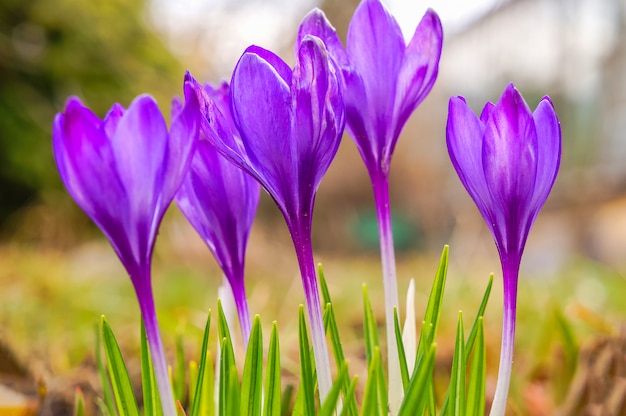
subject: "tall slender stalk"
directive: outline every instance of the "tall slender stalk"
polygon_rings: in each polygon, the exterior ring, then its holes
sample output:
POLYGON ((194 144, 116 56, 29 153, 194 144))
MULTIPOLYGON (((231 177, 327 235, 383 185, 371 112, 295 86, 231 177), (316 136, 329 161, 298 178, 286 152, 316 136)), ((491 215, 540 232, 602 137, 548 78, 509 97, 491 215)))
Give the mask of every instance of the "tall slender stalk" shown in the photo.
POLYGON ((507 261, 503 262, 504 301, 501 351, 497 383, 494 398, 489 416, 504 416, 505 414, 510 382, 513 359, 516 322, 516 312, 517 288, 519 269, 519 260, 511 263, 507 261))
POLYGON ((234 283, 234 287, 229 283, 229 279, 225 276, 224 276, 222 285, 231 292, 235 306, 236 307, 244 343, 244 348, 247 348, 248 343, 251 330, 251 324, 249 310, 245 288, 243 283, 244 281, 243 276, 239 277, 239 276, 231 278, 230 281, 234 283))
POLYGON ((175 416, 176 414, 173 391, 171 386, 164 349, 160 334, 156 313, 152 290, 150 283, 150 275, 146 278, 140 279, 134 279, 138 299, 141 312, 145 327, 146 335, 153 365, 156 381, 164 416, 175 416), (149 282, 141 287, 138 286, 139 282, 149 282))
POLYGON ((314 356, 316 365, 317 376, 320 398, 323 403, 329 392, 332 384, 330 364, 321 308, 319 292, 313 254, 311 239, 311 227, 310 216, 304 216, 309 220, 303 224, 294 224, 288 222, 289 229, 292 237, 300 269, 305 293, 307 308, 311 329, 314 356))
POLYGON ((388 397, 391 416, 397 414, 401 405, 403 394, 397 344, 394 326, 394 307, 399 308, 394 246, 391 213, 389 199, 389 187, 387 174, 372 174, 371 178, 376 207, 383 278, 383 285, 385 301, 386 330, 387 342, 388 370, 388 397))

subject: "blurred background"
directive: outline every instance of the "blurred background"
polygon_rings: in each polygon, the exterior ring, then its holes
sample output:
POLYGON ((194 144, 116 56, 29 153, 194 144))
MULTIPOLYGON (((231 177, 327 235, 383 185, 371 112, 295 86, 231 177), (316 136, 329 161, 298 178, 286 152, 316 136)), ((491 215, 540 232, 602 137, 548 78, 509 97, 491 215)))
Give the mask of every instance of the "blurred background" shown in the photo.
MULTIPOLYGON (((409 277, 417 277, 419 289, 427 293, 443 244, 451 245, 449 310, 475 309, 490 272, 497 274, 489 318, 492 340, 499 340, 501 300, 499 264, 491 236, 449 162, 444 140, 449 96, 462 94, 478 113, 486 101, 496 101, 507 83, 514 82, 533 110, 543 95, 551 96, 563 126, 563 150, 561 170, 551 194, 530 235, 522 267, 520 319, 531 335, 518 342, 521 350, 550 349, 546 327, 536 324, 557 309, 569 313, 578 334, 615 331, 625 315, 626 231, 626 0, 385 0, 409 39, 426 8, 431 7, 441 15, 445 36, 438 81, 405 127, 394 155, 391 176, 391 195, 401 291, 406 289, 409 277)), ((103 312, 134 342, 138 317, 130 284, 108 244, 65 192, 53 163, 50 136, 52 121, 69 95, 77 95, 101 117, 115 101, 127 106, 135 96, 147 92, 156 97, 165 115, 169 113, 171 97, 181 94, 184 71, 189 70, 198 80, 215 83, 228 79, 239 56, 250 43, 271 49, 293 64, 293 40, 300 20, 313 6, 323 9, 343 40, 358 0, 134 0, 4 0, 0 7, 0 341, 11 345, 19 361, 36 363, 36 374, 61 373, 81 362, 92 346, 91 328, 103 312)), ((318 192, 314 222, 314 248, 319 261, 324 262, 331 290, 344 305, 345 320, 359 322, 361 312, 350 309, 354 288, 365 280, 382 300, 375 215, 369 179, 352 140, 346 135, 336 158, 318 192)), ((220 274, 207 249, 174 207, 166 216, 156 248, 155 287, 163 327, 175 333, 187 321, 201 328, 204 311, 213 304, 220 274)), ((249 246, 248 283, 253 314, 262 311, 269 321, 285 315, 286 326, 295 325, 294 312, 302 300, 295 257, 283 220, 269 197, 263 196, 249 246), (271 296, 276 287, 288 287, 292 296, 280 301, 271 296)), ((532 362, 522 369, 525 378, 534 380, 540 365, 532 362)), ((494 341, 495 358, 500 344, 494 341)))
MULTIPOLYGON (((462 94, 479 113, 486 100, 496 101, 507 82, 513 81, 533 108, 544 94, 552 96, 563 126, 563 164, 557 183, 533 235, 546 234, 528 249, 551 243, 550 267, 559 267, 574 255, 584 255, 620 267, 626 264, 621 248, 626 244, 626 223, 619 214, 626 183, 626 141, 623 137, 626 107, 624 2, 620 0, 483 0, 475 2, 389 0, 387 6, 397 17, 408 39, 426 8, 434 7, 443 19, 445 39, 438 80, 431 94, 415 113, 405 129, 394 156, 391 183, 399 250, 437 251, 447 242, 461 250, 476 250, 476 239, 466 237, 485 230, 450 165, 445 145, 445 127, 448 97, 462 94)), ((313 7, 321 7, 344 39, 350 17, 358 1, 312 1, 192 0, 177 2, 168 0, 87 2, 81 1, 7 1, 1 6, 0 81, 0 226, 5 239, 57 247, 72 246, 86 237, 80 233, 88 221, 79 213, 61 186, 50 151, 50 130, 54 113, 61 111, 68 95, 77 95, 102 116, 115 101, 127 106, 135 95, 148 92, 157 98, 165 114, 169 113, 171 97, 181 93, 182 75, 187 68, 200 80, 216 83, 227 79, 243 49, 253 43, 276 51, 289 62, 293 62, 293 37, 300 19, 313 7)), ((352 141, 347 135, 337 158, 320 189, 316 209, 316 249, 323 251, 357 253, 378 248, 370 184, 352 141)), ((266 198, 259 214, 260 227, 277 233, 278 212, 266 198)))

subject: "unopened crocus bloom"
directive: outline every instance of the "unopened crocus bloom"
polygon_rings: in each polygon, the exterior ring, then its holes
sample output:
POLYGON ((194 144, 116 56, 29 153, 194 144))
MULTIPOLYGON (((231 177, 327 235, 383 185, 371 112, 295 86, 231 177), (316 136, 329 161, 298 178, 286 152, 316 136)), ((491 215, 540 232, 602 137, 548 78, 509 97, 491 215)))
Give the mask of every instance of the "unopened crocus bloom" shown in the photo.
POLYGON ((129 274, 136 293, 145 327, 164 413, 169 416, 176 415, 163 347, 159 332, 151 284, 151 260, 157 232, 163 216, 180 185, 187 170, 195 147, 197 126, 197 100, 193 97, 173 116, 170 132, 155 101, 147 95, 136 97, 127 110, 119 104, 114 105, 102 121, 77 98, 69 98, 64 113, 57 114, 54 122, 52 136, 54 155, 61 178, 70 194, 76 202, 104 233, 129 274))
POLYGON ((226 120, 210 97, 196 84, 195 91, 199 98, 203 118, 201 126, 205 134, 227 158, 256 178, 274 200, 284 217, 292 237, 300 267, 310 321, 320 394, 323 401, 331 386, 330 366, 324 330, 311 241, 312 218, 315 194, 322 179, 337 151, 344 126, 344 107, 338 76, 323 44, 319 38, 311 36, 301 39, 297 52, 294 70, 275 54, 256 46, 249 47, 240 58, 232 75, 231 88, 232 115, 240 137, 224 134, 226 120))
MULTIPOLYGON (((251 326, 244 282, 244 260, 247 243, 259 200, 260 188, 258 183, 254 178, 222 156, 213 145, 207 140, 205 134, 201 133, 196 152, 192 160, 190 168, 176 196, 177 205, 211 251, 223 272, 233 294, 245 345, 249 337, 251 326)), ((238 138, 239 134, 231 120, 229 84, 223 83, 218 89, 206 84, 203 88, 217 107, 226 122, 223 133, 238 138)))
POLYGON ((513 84, 509 84, 496 104, 487 103, 479 119, 469 107, 462 96, 450 98, 447 128, 447 143, 450 157, 462 183, 474 201, 493 235, 502 265, 504 289, 504 315, 499 375, 491 415, 496 416, 504 415, 508 393, 514 346, 518 274, 522 255, 530 229, 541 208, 546 200, 554 182, 559 168, 561 151, 561 134, 560 125, 549 97, 542 98, 533 114, 513 84))
POLYGON ((334 29, 320 10, 315 9, 304 18, 299 30, 299 37, 311 34, 322 38, 330 53, 341 69, 345 86, 345 104, 348 129, 359 150, 371 179, 377 212, 385 295, 386 323, 389 359, 390 395, 393 414, 397 412, 401 395, 400 376, 393 320, 393 308, 399 306, 398 299, 388 180, 392 155, 399 136, 408 118, 430 91, 436 80, 442 47, 443 35, 440 20, 434 11, 428 10, 417 27, 410 41, 406 43, 398 23, 379 0, 363 0, 357 8, 349 25, 345 50, 334 29))

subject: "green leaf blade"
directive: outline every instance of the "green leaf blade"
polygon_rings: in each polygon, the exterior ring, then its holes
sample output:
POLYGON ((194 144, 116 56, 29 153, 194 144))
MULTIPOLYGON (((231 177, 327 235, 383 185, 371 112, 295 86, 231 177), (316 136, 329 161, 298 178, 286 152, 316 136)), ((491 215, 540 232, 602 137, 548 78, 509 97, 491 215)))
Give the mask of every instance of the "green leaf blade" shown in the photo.
POLYGON ((314 391, 315 385, 309 344, 304 313, 304 306, 300 304, 299 313, 299 345, 300 355, 301 377, 301 384, 300 388, 303 399, 303 414, 306 416, 315 416, 315 398, 314 391))
POLYGON ((417 351, 416 366, 430 346, 435 340, 441 312, 441 308, 447 275, 448 261, 448 254, 449 250, 448 246, 444 246, 435 278, 431 290, 428 301, 424 319, 420 334, 417 351))
POLYGON ((268 358, 266 370, 265 396, 264 401, 264 416, 281 416, 281 378, 280 355, 279 339, 277 325, 276 321, 273 321, 272 330, 270 337, 270 342, 268 352, 268 358))
POLYGON ((354 403, 354 407, 344 405, 342 410, 340 416, 358 416, 358 412, 356 409, 356 401, 355 394, 356 386, 359 378, 355 375, 349 385, 348 391, 344 396, 347 403, 351 402, 354 403))
POLYGON ((375 415, 384 416, 387 414, 380 415, 380 409, 378 405, 378 385, 379 379, 378 377, 379 367, 381 367, 381 357, 380 350, 377 346, 373 348, 371 359, 368 368, 368 377, 366 381, 365 389, 361 411, 361 416, 370 416, 375 415))
POLYGON ((121 353, 119 346, 111 329, 104 316, 101 320, 102 331, 105 353, 107 359, 109 375, 112 382, 114 396, 119 413, 124 416, 139 416, 139 411, 126 366, 121 353))
POLYGON ((197 379, 196 379, 194 392, 191 401, 191 407, 190 416, 214 416, 215 414, 213 395, 214 395, 214 380, 213 365, 210 352, 208 347, 211 319, 211 311, 209 310, 204 330, 197 379))
POLYGON ((348 366, 346 362, 344 362, 337 378, 333 384, 325 401, 322 405, 320 410, 317 416, 331 416, 335 415, 336 408, 339 401, 340 394, 345 381, 348 377, 348 366))
MULTIPOLYGON (((331 303, 327 303, 324 312, 324 321, 326 332, 330 334, 331 343, 338 372, 341 372, 342 366, 346 362, 335 316, 331 303)), ((350 382, 349 375, 345 378, 342 387, 342 394, 348 399, 344 405, 350 407, 350 414, 357 415, 357 406, 354 397, 350 398, 349 394, 350 382)))
POLYGON ((318 265, 318 273, 322 297, 324 304, 328 304, 333 302, 331 302, 330 292, 328 288, 323 269, 321 262, 318 265))
POLYGON ((241 395, 237 369, 235 363, 234 356, 234 352, 229 338, 224 338, 221 343, 220 368, 219 393, 218 414, 221 416, 238 416, 240 412, 240 395, 241 395))
POLYGON ((243 369, 241 403, 241 415, 246 416, 256 416, 261 414, 262 396, 262 382, 263 356, 262 333, 259 314, 254 317, 254 318, 243 369))
POLYGON ((404 343, 401 332, 397 308, 394 306, 394 325, 395 335, 398 347, 398 351, 401 377, 402 377, 403 392, 406 392, 409 382, 409 377, 407 361, 405 352, 404 343))
POLYGON ((469 332, 465 350, 465 358, 467 364, 470 355, 471 354, 477 334, 477 321, 483 317, 489 300, 493 282, 494 275, 490 274, 489 280, 483 296, 482 300, 469 332))
POLYGON ((485 412, 486 378, 486 346, 484 336, 483 319, 482 317, 477 320, 477 329, 476 344, 474 349, 469 378, 468 383, 466 410, 465 414, 468 416, 484 416, 485 412))
POLYGON ((411 380, 406 394, 399 412, 397 416, 407 416, 422 415, 429 400, 436 354, 436 344, 432 344, 425 351, 423 355, 416 364, 416 369, 411 380))
POLYGON ((144 416, 158 416, 162 415, 162 408, 160 404, 160 400, 152 361, 150 354, 144 323, 142 319, 141 326, 141 367, 142 383, 143 403, 144 407, 143 412, 144 416))
POLYGON ((373 355, 374 350, 379 347, 379 341, 376 321, 374 315, 371 303, 369 297, 366 284, 362 286, 364 306, 364 331, 367 363, 369 368, 373 355))
POLYGON ((465 349, 465 343, 462 313, 459 312, 456 336, 455 348, 453 357, 452 370, 450 384, 448 388, 451 406, 452 406, 448 414, 456 416, 460 416, 464 415, 466 406, 465 395, 465 380, 466 368, 464 347, 465 349))
POLYGON ((96 343, 96 364, 97 370, 100 380, 103 393, 103 406, 101 406, 101 411, 106 411, 108 415, 116 415, 114 398, 110 379, 106 367, 102 358, 102 334, 101 325, 95 325, 96 343))
POLYGON ((220 342, 225 339, 228 339, 231 344, 231 351, 232 349, 232 339, 230 331, 226 317, 223 308, 221 300, 218 298, 217 304, 218 306, 218 319, 217 323, 218 329, 218 335, 220 342))

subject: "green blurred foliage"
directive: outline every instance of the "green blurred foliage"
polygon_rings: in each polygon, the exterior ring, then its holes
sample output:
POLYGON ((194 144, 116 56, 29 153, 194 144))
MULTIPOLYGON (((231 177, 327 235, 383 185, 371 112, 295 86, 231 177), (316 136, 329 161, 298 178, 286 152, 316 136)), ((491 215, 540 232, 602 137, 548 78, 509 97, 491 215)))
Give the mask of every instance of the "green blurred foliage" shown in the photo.
POLYGON ((50 141, 52 123, 55 113, 62 111, 65 101, 69 95, 76 95, 102 117, 115 101, 127 106, 136 95, 147 92, 156 97, 165 113, 169 113, 169 102, 173 94, 179 94, 183 76, 183 68, 170 51, 166 48, 147 22, 145 2, 126 0, 3 0, 0 4, 0 226, 5 225, 7 219, 16 209, 34 201, 45 189, 60 189, 61 185, 54 165, 50 141))

